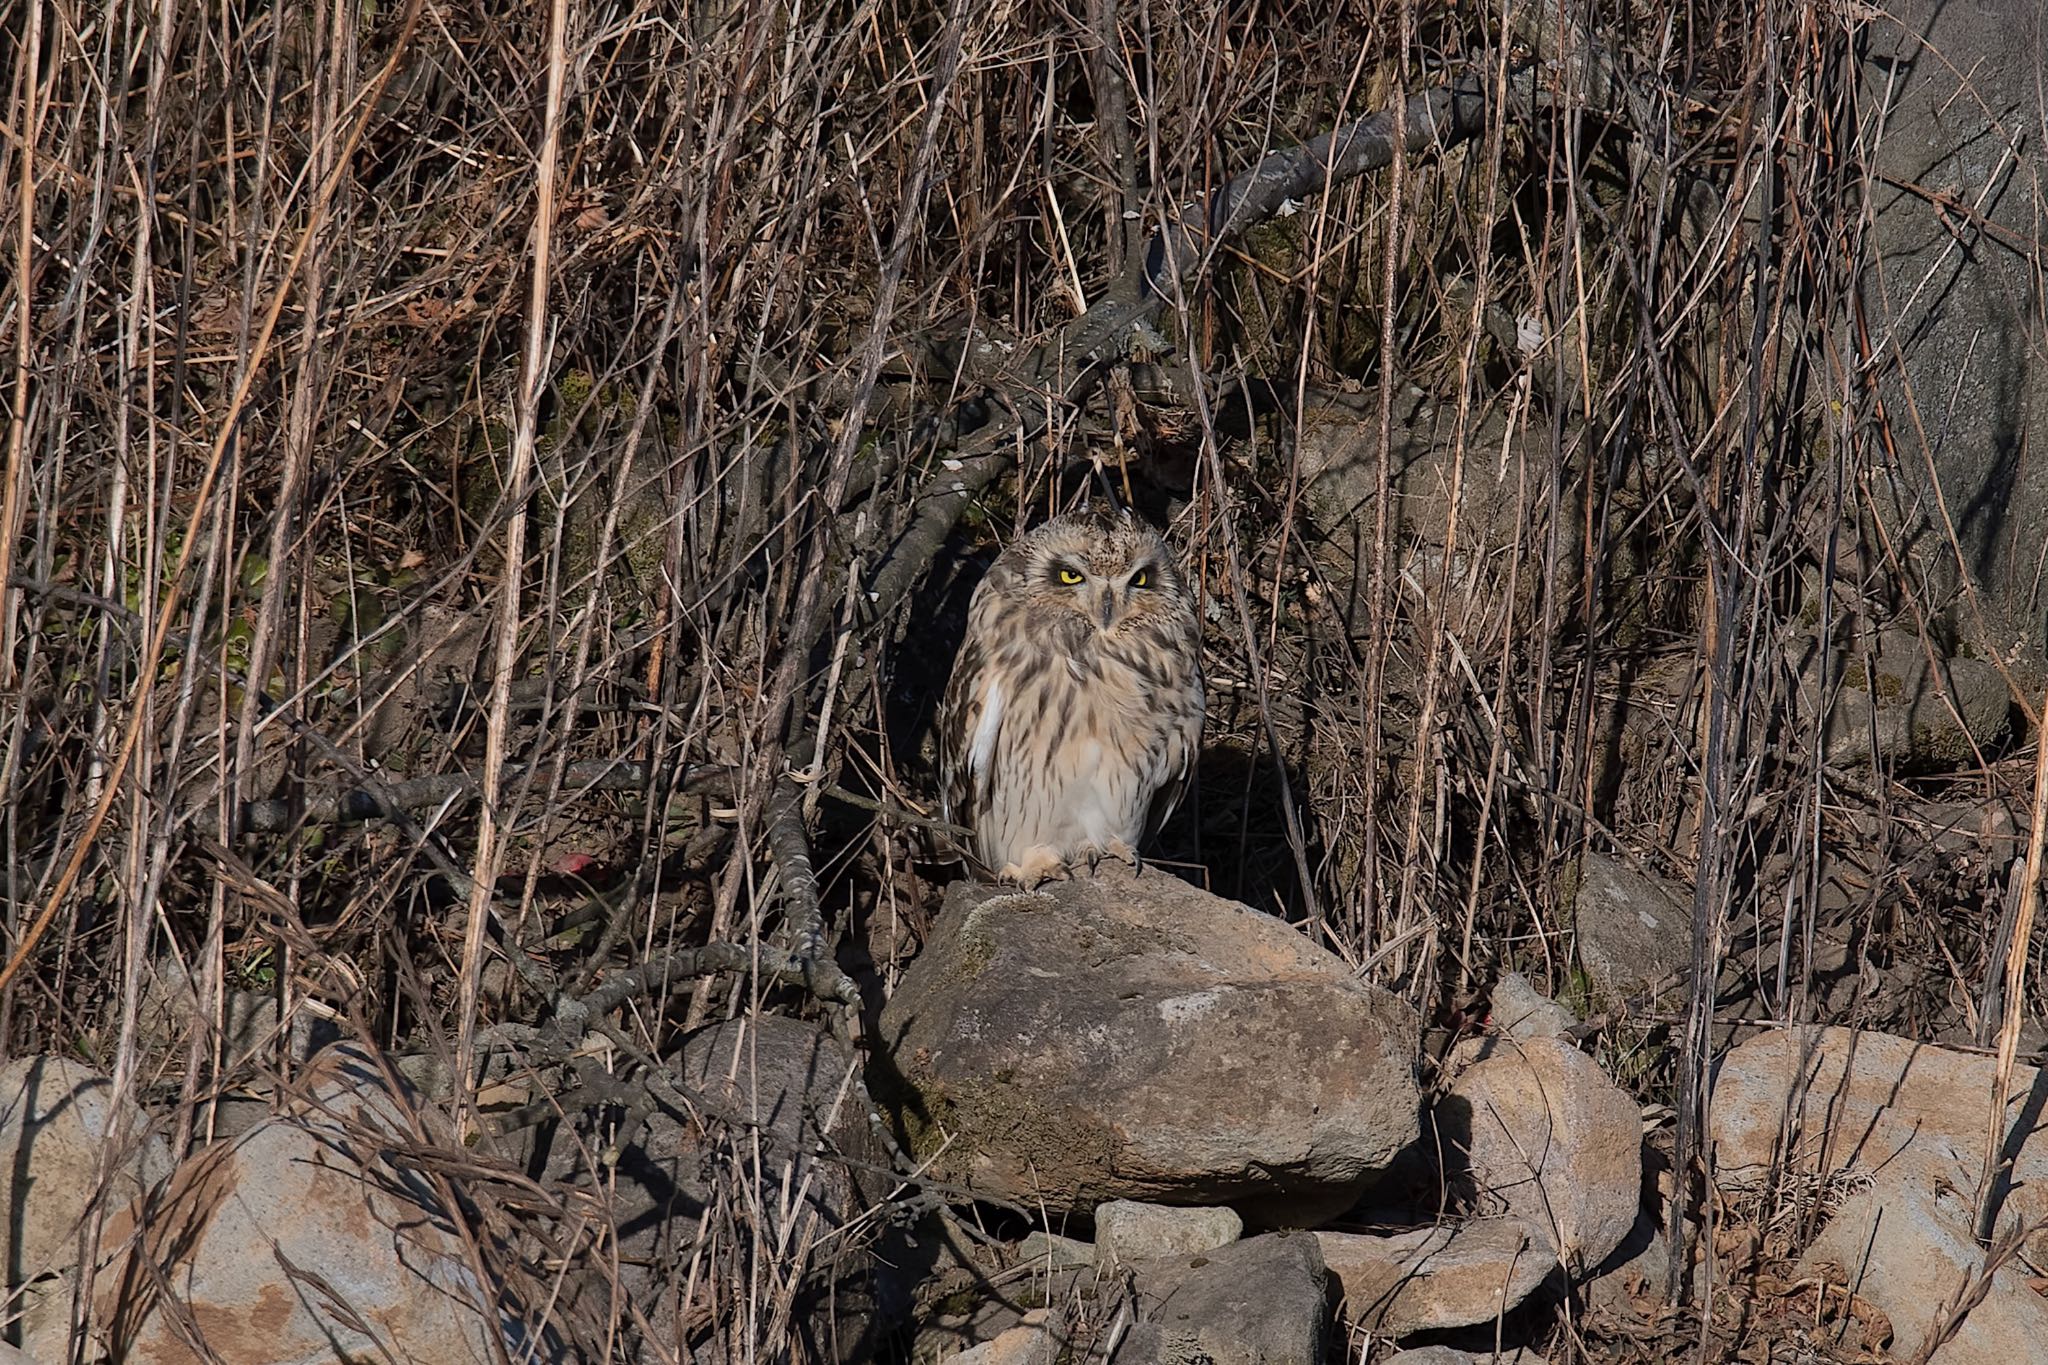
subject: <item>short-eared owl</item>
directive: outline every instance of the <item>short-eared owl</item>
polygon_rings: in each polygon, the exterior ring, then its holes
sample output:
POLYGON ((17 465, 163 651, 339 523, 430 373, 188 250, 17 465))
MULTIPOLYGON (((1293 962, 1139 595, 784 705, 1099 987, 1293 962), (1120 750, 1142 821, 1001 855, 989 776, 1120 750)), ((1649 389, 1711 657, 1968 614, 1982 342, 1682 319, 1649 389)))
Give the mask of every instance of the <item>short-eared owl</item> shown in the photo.
POLYGON ((1054 518, 1015 542, 998 557, 972 598, 968 628, 942 705, 939 727, 947 818, 972 830, 972 852, 1000 878, 1031 886, 1107 855, 1130 861, 1176 805, 1197 749, 1204 711, 1199 622, 1179 568, 1162 537, 1129 514, 1096 512, 1054 518))

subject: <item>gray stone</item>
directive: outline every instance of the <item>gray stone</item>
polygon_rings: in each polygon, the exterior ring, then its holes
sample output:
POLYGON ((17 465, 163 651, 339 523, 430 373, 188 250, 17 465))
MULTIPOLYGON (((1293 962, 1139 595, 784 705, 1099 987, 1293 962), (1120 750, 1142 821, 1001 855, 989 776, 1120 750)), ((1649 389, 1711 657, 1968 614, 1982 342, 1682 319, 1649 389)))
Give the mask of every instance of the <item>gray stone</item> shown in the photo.
MULTIPOLYGON (((1052 1243, 1078 1247, 1088 1259, 1074 1262, 1055 1245, 1033 1245, 1034 1257, 1004 1256, 999 1248, 968 1235, 949 1211, 942 1210, 916 1224, 914 1236, 885 1244, 880 1251, 916 1282, 916 1318, 908 1351, 908 1365, 939 1365, 972 1348, 993 1342, 1010 1330, 1027 1325, 1035 1305, 1074 1306, 1089 1297, 1097 1281, 1092 1246, 1057 1237, 1052 1243)), ((1065 1333, 1070 1326, 1063 1320, 1050 1325, 1065 1333)))
MULTIPOLYGON (((673 1067, 692 1104, 686 1112, 659 1097, 639 1138, 621 1152, 615 1169, 592 1168, 588 1160, 601 1145, 590 1132, 559 1135, 546 1161, 549 1178, 570 1184, 604 1208, 618 1239, 621 1284, 660 1337, 671 1332, 700 1230, 699 1215, 731 1190, 752 1184, 759 1197, 731 1201, 742 1255, 752 1247, 811 1247, 811 1264, 796 1309, 812 1349, 823 1358, 854 1361, 872 1353, 874 1335, 903 1309, 907 1290, 875 1255, 869 1230, 857 1221, 889 1192, 887 1157, 873 1140, 857 1064, 837 1041, 814 1026, 782 1016, 765 1015, 708 1026, 687 1036, 673 1067), (852 1162, 820 1157, 820 1153, 849 1155, 852 1162)), ((611 1289, 601 1277, 588 1286, 603 1301, 611 1289)))
POLYGON ((1325 1358, 1327 1277, 1314 1235, 1297 1232, 1261 1235, 1198 1255, 1155 1260, 1136 1267, 1137 1320, 1115 1356, 1116 1365, 1317 1365, 1325 1358))
POLYGON ((1105 864, 1099 874, 1030 894, 956 882, 921 954, 905 974, 879 1020, 895 1075, 870 1074, 878 1096, 892 1095, 916 1154, 942 1179, 1057 1214, 1086 1214, 1108 1198, 1232 1205, 1254 1224, 1307 1225, 1346 1207, 1420 1130, 1412 1057, 1420 1031, 1413 1009, 1388 993, 1358 981, 1349 967, 1279 920, 1213 896, 1161 872, 1105 864))
POLYGON ((99 1319, 129 1365, 187 1362, 196 1357, 159 1300, 160 1286, 172 1290, 216 1357, 227 1365, 264 1365, 335 1357, 488 1362, 508 1348, 516 1359, 532 1348, 542 1360, 561 1358, 546 1338, 533 1338, 505 1308, 504 1289, 479 1284, 464 1243, 427 1174, 391 1151, 416 1145, 416 1122, 451 1148, 446 1121, 387 1089, 382 1068, 356 1048, 331 1048, 316 1056, 304 1077, 308 1098, 232 1141, 209 1148, 180 1167, 160 1198, 109 1221, 108 1245, 122 1249, 96 1282, 99 1319))
MULTIPOLYGON (((1454 509, 1449 495, 1459 413, 1453 404, 1438 404, 1422 389, 1405 384, 1396 396, 1391 421, 1388 477, 1394 493, 1393 518, 1404 546, 1402 580, 1408 591, 1432 594, 1446 583, 1454 594, 1467 590, 1471 574, 1520 531, 1515 522, 1516 476, 1513 465, 1478 453, 1500 451, 1509 430, 1512 402, 1498 400, 1464 415, 1466 459, 1457 486, 1458 547, 1456 561, 1446 566, 1442 548, 1454 509)), ((1363 634, 1373 605, 1363 589, 1369 570, 1379 471, 1380 429, 1376 397, 1347 401, 1342 395, 1324 395, 1307 407, 1288 457, 1300 473, 1303 506, 1317 538, 1310 548, 1334 597, 1330 605, 1353 634, 1363 634)), ((1516 430, 1515 440, 1525 446, 1543 439, 1536 431, 1516 430)))
POLYGON ((169 1173, 172 1164, 162 1138, 146 1135, 147 1116, 132 1105, 115 1114, 111 1082, 84 1064, 54 1055, 19 1058, 0 1069, 0 1237, 7 1253, 6 1284, 10 1287, 77 1265, 81 1221, 99 1202, 102 1163, 109 1140, 120 1144, 105 1175, 104 1207, 117 1210, 169 1173))
MULTIPOLYGON (((1014 1286, 987 1292, 974 1286, 960 1286, 947 1300, 953 1305, 965 1300, 963 1305, 934 1313, 919 1325, 910 1352, 911 1365, 935 1365, 972 1357, 972 1353, 1009 1337, 1005 1350, 1014 1349, 1018 1339, 1009 1334, 1025 1328, 1029 1311, 1022 1307, 1014 1286)), ((1039 1287, 1035 1279, 1027 1286, 1034 1291, 1039 1287)), ((1071 1282, 1072 1275, 1061 1277, 1071 1282)))
POLYGON ((1455 1048, 1449 1063, 1455 1079, 1436 1110, 1438 1131, 1465 1155, 1472 1180, 1483 1200, 1518 1216, 1529 1228, 1548 1238, 1574 1280, 1602 1262, 1630 1233, 1640 1208, 1642 1169, 1640 1108, 1584 1054, 1560 1040, 1473 1038, 1455 1048))
MULTIPOLYGON (((1588 1307, 1635 1318, 1645 1317, 1644 1306, 1653 1313, 1661 1308, 1674 1249, 1649 1213, 1643 1211, 1630 1235, 1584 1286, 1581 1294, 1588 1307)), ((1697 1254, 1699 1247, 1695 1237, 1691 1287, 1696 1302, 1703 1301, 1709 1289, 1707 1264, 1697 1254)))
POLYGON ((1243 1235, 1243 1221, 1233 1209, 1218 1207, 1172 1207, 1117 1199, 1096 1208, 1096 1249, 1105 1263, 1113 1264, 1155 1257, 1199 1254, 1235 1242, 1243 1235))
POLYGON ((1028 1264, 1049 1269, 1094 1265, 1097 1258, 1096 1246, 1088 1242, 1035 1230, 1025 1236, 1017 1248, 1016 1257, 1017 1264, 1028 1264))
POLYGON ((174 957, 162 957, 153 962, 139 1007, 138 1026, 146 1049, 182 1052, 193 1030, 200 1030, 207 1048, 219 1047, 224 1069, 231 1069, 276 1039, 280 1012, 275 998, 262 992, 232 989, 223 991, 217 1005, 213 999, 202 1001, 184 965, 174 957))
MULTIPOLYGON (((1329 533, 1362 517, 1370 526, 1379 473, 1379 425, 1376 395, 1359 402, 1327 393, 1309 404, 1294 440, 1293 456, 1298 466, 1305 504, 1317 528, 1329 533)), ((1396 525, 1416 536, 1442 542, 1451 512, 1448 496, 1454 427, 1460 416, 1454 404, 1439 404, 1422 388, 1404 384, 1395 397, 1389 477, 1396 494, 1396 525)), ((1496 460, 1473 458, 1474 450, 1500 450, 1511 407, 1504 403, 1467 414, 1467 458, 1460 486, 1461 543, 1476 544, 1514 502, 1513 470, 1501 471, 1496 460)))
POLYGON ((1533 1234, 1518 1218, 1480 1220, 1382 1236, 1318 1230, 1315 1235, 1326 1265, 1342 1286, 1342 1316, 1351 1329, 1396 1338, 1420 1332, 1486 1324, 1519 1305, 1559 1268, 1557 1258, 1546 1239, 1533 1234))
POLYGON ((1521 972, 1506 972, 1501 975, 1492 989, 1490 1014, 1492 1023, 1512 1037, 1523 1039, 1539 1037, 1562 1038, 1578 1022, 1571 1010, 1543 996, 1521 972))
POLYGON ((1548 1365, 1544 1357, 1525 1347, 1509 1347, 1497 1353, 1491 1350, 1470 1353, 1446 1346, 1432 1345, 1399 1352, 1387 1358, 1381 1365, 1548 1365))
POLYGON ((1902 801, 1891 810, 1891 818, 1924 837, 1938 854, 1957 860, 1955 864, 1999 870, 2023 853, 2028 829, 2019 818, 2011 801, 2002 796, 1988 796, 1969 801, 1902 801))
POLYGON ((1619 1005, 1646 989, 1663 984, 1667 990, 1690 964, 1691 889, 1633 868, 1612 856, 1589 851, 1583 858, 1575 904, 1576 953, 1603 1005, 1619 1005))
POLYGON ((1003 1332, 991 1340, 975 1345, 950 1358, 955 1365, 1055 1365, 1067 1343, 1064 1324, 1053 1319, 1044 1308, 1025 1313, 1022 1324, 1003 1332))
POLYGON ((214 1101, 206 1131, 208 1140, 214 1142, 228 1141, 240 1136, 256 1125, 273 1117, 278 1107, 272 1095, 265 1093, 236 1092, 221 1095, 214 1101))
MULTIPOLYGON (((1710 1121, 1717 1181, 1728 1193, 1754 1192, 1779 1172, 1820 1189, 1849 1190, 1875 1180, 1887 1187, 1975 1189, 1981 1169, 1983 1137, 1996 1070, 1995 1058, 1924 1044, 1889 1034, 1832 1027, 1807 1027, 1772 1031, 1743 1042, 1726 1056, 1714 1075, 1710 1121), (1790 1144, 1780 1148, 1780 1131, 1790 1133, 1790 1144)), ((2048 1073, 2018 1065, 2012 1076, 2005 1145, 2014 1162, 2004 1203, 2007 1215, 2039 1225, 2048 1214, 2048 1073)))
POLYGON ((2029 1358, 2048 1340, 2048 1302, 2028 1284, 2024 1265, 2008 1259, 1986 1284, 1981 1278, 1986 1254, 1970 1234, 1972 1213, 1966 1191, 1898 1179, 1855 1194, 1843 1203, 1802 1258, 1802 1266, 1816 1273, 1824 1264, 1840 1272, 1837 1279, 1884 1311, 1892 1325, 1891 1358, 1912 1361, 1936 1332, 1953 1332, 1931 1355, 1928 1365, 2012 1365, 2022 1342, 2028 1344, 2029 1358), (1968 1290, 1972 1304, 1957 1322, 1956 1309, 1968 1290))
POLYGON ((2048 482, 2035 455, 2048 447, 2048 359, 2036 298, 2040 187, 2048 177, 2040 130, 2038 75, 2048 57, 2040 0, 1901 0, 1878 9, 1860 30, 1859 100, 1869 112, 1859 151, 1869 167, 1873 229, 1862 261, 1870 353, 1899 458, 1872 484, 1904 566, 1883 571, 1932 578, 1934 600, 1966 572, 1978 585, 1977 601, 1955 612, 1975 635, 1982 612, 1984 647, 2004 651, 2019 641, 2038 659, 2044 648, 2037 556, 2048 535, 2048 482))
POLYGON ((1919 771, 1947 770, 1975 763, 1979 753, 2003 739, 2009 723, 2010 693, 2004 675, 1988 660, 1949 656, 1911 631, 1884 631, 1852 648, 1827 651, 1827 688, 1821 689, 1821 649, 1811 640, 1799 671, 1797 692, 1802 712, 1810 721, 1824 714, 1823 757, 1830 765, 1864 767, 1875 756, 1884 763, 1919 771))

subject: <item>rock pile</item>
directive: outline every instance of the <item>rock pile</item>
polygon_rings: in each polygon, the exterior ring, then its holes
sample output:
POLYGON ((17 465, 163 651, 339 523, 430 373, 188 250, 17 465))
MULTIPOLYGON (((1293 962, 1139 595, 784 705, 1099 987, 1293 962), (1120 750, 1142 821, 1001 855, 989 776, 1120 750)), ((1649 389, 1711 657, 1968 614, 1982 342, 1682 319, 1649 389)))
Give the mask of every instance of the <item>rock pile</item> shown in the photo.
POLYGON ((1113 1361, 1316 1361, 1348 1332, 1388 1339, 1493 1325, 1534 1294, 1593 1274, 1637 1225, 1642 1177, 1639 1110, 1581 1051, 1553 1037, 1470 1041, 1452 1059, 1452 1087, 1431 1109, 1415 1081, 1420 1019, 1289 925, 1161 874, 1105 867, 1096 877, 1027 893, 956 883, 920 954, 880 1015, 885 1054, 870 1071, 876 1098, 894 1106, 913 1154, 942 1180, 1073 1228, 1093 1223, 1094 1244, 1035 1232, 1006 1264, 984 1264, 953 1289, 1035 1274, 1045 1299, 1084 1307, 1037 1317, 952 1311, 942 1328, 921 1334, 917 1360, 1046 1361, 1120 1331, 1113 1361), (1440 1176, 1432 1176, 1426 1209, 1407 1206, 1403 1170, 1441 1149, 1451 1177, 1489 1217, 1443 1221, 1440 1176), (1359 1207, 1375 1229, 1324 1224, 1359 1207), (1242 1227, 1316 1230, 1238 1238, 1242 1227))
MULTIPOLYGON (((1449 1049, 1432 1098, 1416 1082, 1421 1020, 1292 927, 1157 872, 1104 871, 1033 894, 959 884, 860 1057, 814 1025, 774 1015, 713 1025, 686 1036, 628 1144, 588 1116, 563 1123, 527 1167, 606 1240, 534 1278, 534 1249, 481 1222, 438 1163, 461 1149, 449 1114, 368 1049, 337 1045, 315 1056, 288 1098, 176 1166, 143 1121, 115 1115, 107 1081, 75 1063, 36 1057, 0 1070, 0 1181, 18 1338, 29 1359, 63 1358, 73 1320, 86 1321, 102 1354, 139 1362, 189 1359, 195 1332, 228 1365, 349 1355, 442 1360, 575 1360, 584 1346, 555 1327, 622 1294, 648 1342, 689 1336, 691 1265, 742 1266, 815 1360, 869 1360, 906 1323, 916 1362, 1052 1363, 1092 1352, 1113 1362, 1308 1362, 1354 1356, 1360 1341, 1407 1343, 1416 1365, 1487 1358, 1498 1335, 1510 1359, 1541 1365, 1526 1336, 1548 1319, 1516 1309, 1573 1288, 1593 1308, 1661 1291, 1671 1251, 1646 1203, 1640 1111, 1572 1040, 1572 1017, 1516 977, 1501 982, 1490 1031, 1449 1049), (971 1238, 949 1210, 970 1194, 1008 1231, 971 1238), (78 1257, 95 1255, 88 1296, 78 1257)), ((2010 1359, 2010 1341, 2048 1339, 2048 1312, 2020 1268, 2047 1253, 2048 1150, 2041 1075, 2022 1067, 2012 1089, 1999 1215, 2019 1254, 1988 1272, 1970 1223, 1992 1062, 1874 1033, 1771 1029, 1733 1049, 1716 1075, 1712 1134, 1723 1195, 1802 1215, 1804 1268, 1890 1313, 1899 1355, 1933 1345, 1940 1365, 2010 1359)))
POLYGON ((562 1358, 551 1342, 527 1330, 499 1287, 480 1279, 475 1249, 446 1203, 445 1188, 397 1153, 448 1139, 446 1120, 360 1049, 334 1046, 312 1059, 298 1100, 169 1171, 161 1140, 146 1136, 115 1148, 102 1148, 105 1081, 80 1067, 45 1057, 14 1063, 0 1087, 0 1167, 13 1173, 7 1244, 32 1251, 8 1265, 10 1287, 25 1299, 21 1344, 31 1360, 67 1360, 74 1311, 95 1323, 94 1338, 107 1355, 134 1365, 194 1361, 194 1334, 226 1365, 368 1356, 460 1362, 498 1360, 500 1345, 545 1360, 562 1358), (118 1196, 102 1226, 89 1305, 75 1305, 81 1225, 94 1195, 118 1196), (108 1159, 105 1177, 78 1153, 81 1140, 108 1159))

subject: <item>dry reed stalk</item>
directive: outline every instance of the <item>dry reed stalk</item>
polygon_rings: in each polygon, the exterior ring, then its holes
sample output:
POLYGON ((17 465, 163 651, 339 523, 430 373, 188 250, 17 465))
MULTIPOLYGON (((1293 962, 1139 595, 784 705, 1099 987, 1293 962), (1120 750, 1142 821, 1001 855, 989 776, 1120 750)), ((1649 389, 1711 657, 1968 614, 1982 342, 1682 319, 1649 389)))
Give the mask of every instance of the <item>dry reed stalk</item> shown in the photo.
POLYGON ((460 961, 456 1057, 459 1103, 465 1128, 473 1121, 478 994, 484 963, 485 937, 500 864, 501 784, 510 722, 510 691, 520 654, 528 495, 536 460, 536 433, 551 317, 549 300, 557 202, 556 186, 567 69, 567 2, 554 0, 549 11, 546 45, 547 79, 541 146, 538 153, 529 294, 521 361, 513 411, 512 464, 505 482, 512 509, 505 526, 502 575, 497 588, 496 644, 479 793, 485 813, 478 827, 460 961))
MULTIPOLYGON (((2048 743, 2037 731, 2030 828, 2019 906, 2010 941, 2005 946, 2004 973, 2004 1015, 1998 1036, 1997 1075, 1986 1125, 1982 1162, 1976 1197, 1976 1236, 1989 1248, 1996 1239, 1996 1219, 2002 1204, 2010 1161, 1999 1158, 2009 1127, 2007 1108, 2020 1031, 2026 1011, 2025 985, 2034 922, 2038 908, 2044 852, 2048 852, 2048 743)), ((2041 713, 2048 714, 2048 702, 2041 713)))

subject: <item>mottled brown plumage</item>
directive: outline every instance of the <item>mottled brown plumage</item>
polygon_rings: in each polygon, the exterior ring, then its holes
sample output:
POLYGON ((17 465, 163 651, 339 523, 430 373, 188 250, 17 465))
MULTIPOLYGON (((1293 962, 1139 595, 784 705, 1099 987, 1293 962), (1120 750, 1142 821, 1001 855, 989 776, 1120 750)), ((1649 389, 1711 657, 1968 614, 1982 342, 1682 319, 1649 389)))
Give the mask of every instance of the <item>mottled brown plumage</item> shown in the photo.
POLYGON ((1031 885, 1107 855, 1130 861, 1176 805, 1199 744, 1204 707, 1199 622, 1178 565, 1160 535, 1128 514, 1087 513, 1055 518, 1018 540, 1000 555, 973 595, 968 628, 940 713, 939 730, 947 818, 973 830, 972 850, 981 863, 1004 879, 1031 885))

